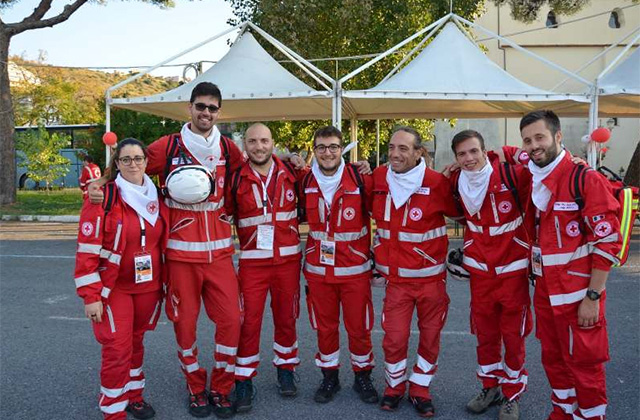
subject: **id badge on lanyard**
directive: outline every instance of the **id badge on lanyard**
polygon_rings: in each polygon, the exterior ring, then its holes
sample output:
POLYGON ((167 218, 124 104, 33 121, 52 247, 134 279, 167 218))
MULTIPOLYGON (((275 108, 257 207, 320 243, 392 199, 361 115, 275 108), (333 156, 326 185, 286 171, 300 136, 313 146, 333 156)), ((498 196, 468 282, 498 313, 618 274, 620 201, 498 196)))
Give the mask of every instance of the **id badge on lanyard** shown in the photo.
MULTIPOLYGON (((257 249, 264 250, 273 250, 275 231, 274 225, 268 225, 264 224, 257 226, 257 249)), ((269 202, 268 191, 268 187, 271 181, 274 172, 275 162, 273 162, 268 172, 266 183, 263 182, 259 174, 254 169, 254 173, 260 181, 262 185, 262 202, 263 216, 267 217, 267 209, 269 202)))
POLYGON ((143 218, 139 216, 141 232, 141 252, 134 254, 135 282, 136 284, 145 283, 153 280, 153 273, 152 258, 151 254, 146 251, 146 231, 143 218))
POLYGON ((543 276, 543 261, 541 248, 538 243, 539 233, 540 217, 540 213, 539 209, 536 209, 535 222, 535 234, 536 236, 535 241, 531 248, 531 263, 532 273, 536 276, 543 276))
POLYGON ((320 263, 325 265, 334 266, 335 264, 336 245, 335 241, 331 240, 321 240, 320 259, 320 263))

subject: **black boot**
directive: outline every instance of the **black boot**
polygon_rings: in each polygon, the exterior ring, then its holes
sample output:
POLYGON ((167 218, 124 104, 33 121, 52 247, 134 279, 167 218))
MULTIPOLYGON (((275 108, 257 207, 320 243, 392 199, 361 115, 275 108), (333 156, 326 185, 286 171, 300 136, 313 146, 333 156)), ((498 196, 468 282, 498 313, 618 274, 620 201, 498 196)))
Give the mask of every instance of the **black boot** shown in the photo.
POLYGON ((378 394, 372 383, 371 374, 371 370, 365 370, 363 371, 355 372, 355 378, 353 388, 359 395, 361 400, 368 403, 376 403, 380 400, 378 394))
POLYGON ((287 369, 279 368, 277 369, 278 389, 280 395, 286 397, 292 397, 296 396, 297 392, 297 388, 295 384, 295 375, 293 371, 287 369))
POLYGON ((319 387, 314 396, 314 400, 319 403, 326 403, 332 400, 335 394, 340 390, 339 375, 339 369, 321 369, 324 377, 319 387))
POLYGON ((240 381, 237 380, 235 383, 235 400, 234 407, 236 412, 247 412, 252 409, 253 391, 253 387, 251 378, 246 380, 240 381))

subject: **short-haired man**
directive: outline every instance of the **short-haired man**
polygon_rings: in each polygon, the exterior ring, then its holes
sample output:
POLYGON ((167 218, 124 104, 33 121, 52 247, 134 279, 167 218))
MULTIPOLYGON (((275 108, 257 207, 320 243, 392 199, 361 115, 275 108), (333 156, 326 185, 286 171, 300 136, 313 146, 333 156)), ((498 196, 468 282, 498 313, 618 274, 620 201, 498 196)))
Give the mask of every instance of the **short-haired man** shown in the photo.
POLYGON ((252 407, 253 388, 252 379, 256 375, 259 361, 261 327, 267 293, 271 294, 271 308, 275 327, 273 349, 275 353, 273 363, 277 368, 279 394, 286 397, 296 396, 297 391, 294 380, 294 369, 299 363, 296 329, 299 307, 301 246, 298 232, 297 209, 297 172, 273 154, 274 144, 271 132, 265 124, 255 123, 246 130, 243 142, 248 161, 232 176, 226 199, 227 213, 233 215, 240 243, 239 272, 240 290, 244 313, 235 368, 236 385, 235 394, 235 408, 237 412, 248 412, 252 407))
POLYGON ((385 334, 383 341, 386 387, 381 404, 383 410, 395 410, 406 392, 408 343, 413 310, 417 307, 419 335, 418 359, 409 378, 410 385, 409 394, 412 403, 420 416, 433 416, 435 411, 432 403, 429 387, 436 370, 440 344, 440 333, 445 323, 449 301, 445 284, 446 272, 445 265, 448 243, 445 215, 457 217, 459 213, 454 203, 449 180, 441 174, 427 168, 422 157, 420 133, 409 127, 399 127, 392 134, 389 145, 389 167, 378 167, 373 173, 374 183, 373 216, 377 226, 374 242, 376 270, 388 280, 383 310, 382 324, 385 334))
POLYGON ((604 419, 607 404, 604 363, 609 359, 609 352, 605 317, 606 283, 611 265, 618 261, 616 256, 621 248, 618 215, 619 206, 605 180, 596 171, 580 167, 572 162, 568 153, 563 150, 560 121, 552 111, 535 111, 523 117, 520 124, 523 147, 530 157, 529 168, 532 174, 532 209, 535 213, 531 266, 536 282, 534 305, 536 316, 536 334, 541 343, 543 365, 552 389, 551 400, 554 408, 548 420, 591 419, 604 419), (576 172, 582 169, 586 171, 581 189, 583 203, 576 202, 576 196, 572 185, 576 172))
POLYGON ((86 200, 88 192, 87 189, 89 183, 93 182, 98 179, 102 176, 100 168, 96 163, 95 165, 93 158, 88 154, 83 156, 83 165, 79 179, 79 186, 82 192, 84 200, 85 198, 86 200))
MULTIPOLYGON (((166 252, 168 285, 166 304, 167 315, 173 323, 178 347, 178 355, 189 392, 189 413, 196 418, 210 416, 212 408, 216 417, 227 418, 235 414, 229 396, 234 384, 235 362, 241 326, 241 310, 237 278, 232 261, 234 250, 231 237, 231 225, 224 208, 224 190, 230 174, 239 168, 244 160, 241 152, 229 138, 222 136, 215 124, 220 115, 222 103, 221 91, 214 83, 200 82, 192 91, 189 106, 190 121, 184 124, 180 132, 161 137, 148 147, 147 174, 158 175, 163 187, 169 173, 184 165, 200 165, 206 167, 213 179, 214 189, 205 201, 195 204, 184 204, 168 197, 164 200, 170 210, 170 233, 166 252), (216 325, 214 358, 215 364, 210 377, 210 394, 207 393, 207 371, 199 365, 196 341, 196 328, 202 302, 208 316, 216 325)), ((90 190, 90 200, 100 202, 103 198, 101 192, 90 190)), ((137 373, 135 380, 141 377, 141 366, 133 366, 131 371, 137 373)))
POLYGON ((307 281, 306 295, 310 321, 313 329, 317 331, 319 350, 315 357, 316 365, 322 369, 323 380, 314 397, 316 402, 325 403, 330 402, 340 388, 339 377, 339 326, 341 309, 349 340, 350 358, 355 377, 353 388, 364 402, 373 403, 378 402, 378 395, 371 381, 371 374, 374 364, 370 331, 374 323, 370 281, 372 277, 370 250, 370 219, 369 214, 372 185, 371 176, 362 175, 351 165, 345 164, 342 155, 342 133, 334 127, 328 126, 317 130, 314 135, 314 146, 315 156, 310 173, 303 179, 300 194, 309 227, 309 234, 305 252, 304 276, 307 281))
POLYGON ((478 378, 482 381, 483 390, 467 404, 467 410, 474 413, 483 413, 491 405, 501 403, 504 395, 504 400, 499 413, 499 420, 517 420, 519 416, 519 398, 526 388, 528 376, 524 368, 525 354, 525 339, 532 327, 527 269, 528 269, 529 242, 523 219, 530 192, 531 176, 525 166, 500 163, 497 154, 487 153, 482 135, 475 130, 464 130, 453 137, 451 147, 457 163, 461 170, 453 175, 454 195, 458 198, 466 219, 463 266, 470 274, 471 300, 471 329, 477 339, 478 378), (504 360, 501 354, 504 345, 504 360))

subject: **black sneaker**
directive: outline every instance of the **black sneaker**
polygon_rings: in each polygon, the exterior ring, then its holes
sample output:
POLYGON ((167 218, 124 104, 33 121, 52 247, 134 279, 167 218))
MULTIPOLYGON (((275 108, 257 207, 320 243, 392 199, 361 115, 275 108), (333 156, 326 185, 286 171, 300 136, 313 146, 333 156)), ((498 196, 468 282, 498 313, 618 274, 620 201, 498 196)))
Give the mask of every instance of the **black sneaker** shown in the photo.
POLYGON ((207 394, 206 390, 200 393, 196 394, 189 394, 189 412, 192 416, 200 418, 207 417, 211 414, 211 408, 207 400, 207 394))
POLYGON ((422 417, 433 417, 435 414, 435 410, 432 401, 429 399, 418 397, 411 397, 411 402, 418 414, 422 417))
POLYGON ((327 403, 332 400, 335 394, 340 390, 339 375, 339 369, 322 369, 323 376, 324 376, 319 388, 315 393, 314 400, 319 403, 327 403))
POLYGON ((371 374, 371 370, 365 370, 363 371, 355 372, 355 378, 353 388, 359 395, 361 400, 367 403, 376 403, 380 400, 378 394, 372 383, 371 374))
POLYGON ((235 402, 234 406, 236 412, 247 412, 252 409, 253 391, 253 385, 251 379, 240 381, 235 381, 235 402))
POLYGON ((397 409, 401 400, 403 399, 403 395, 383 395, 380 408, 383 410, 388 411, 393 411, 397 409))
POLYGON ((228 395, 225 395, 217 393, 210 393, 209 398, 209 403, 211 404, 213 413, 219 418, 231 418, 234 414, 234 407, 231 401, 229 400, 228 395))
POLYGON ((284 397, 292 397, 296 396, 297 392, 297 388, 295 384, 295 375, 294 371, 282 368, 278 368, 277 370, 278 390, 280 395, 284 397))
POLYGON ((128 404, 125 410, 130 413, 131 413, 134 418, 141 420, 150 419, 155 416, 155 411, 150 404, 143 400, 141 401, 128 404))

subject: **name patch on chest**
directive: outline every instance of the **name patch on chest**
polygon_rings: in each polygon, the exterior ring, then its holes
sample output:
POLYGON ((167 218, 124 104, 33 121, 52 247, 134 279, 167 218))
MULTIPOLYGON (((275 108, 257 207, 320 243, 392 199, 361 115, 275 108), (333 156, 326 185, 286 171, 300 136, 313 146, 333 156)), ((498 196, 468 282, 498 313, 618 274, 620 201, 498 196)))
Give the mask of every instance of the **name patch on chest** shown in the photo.
POLYGON ((351 191, 345 190, 344 193, 346 195, 359 195, 360 193, 359 189, 358 189, 351 191))
POLYGON ((318 188, 305 188, 305 193, 318 193, 318 188))
POLYGON ((188 164, 192 164, 193 162, 191 158, 187 156, 183 157, 185 158, 180 157, 176 157, 172 158, 172 165, 188 164))
POLYGON ((416 192, 416 194, 425 195, 430 195, 430 188, 428 187, 420 187, 416 192))
POLYGON ((574 202, 555 202, 554 205, 554 210, 559 211, 575 211, 579 210, 578 204, 574 202))

